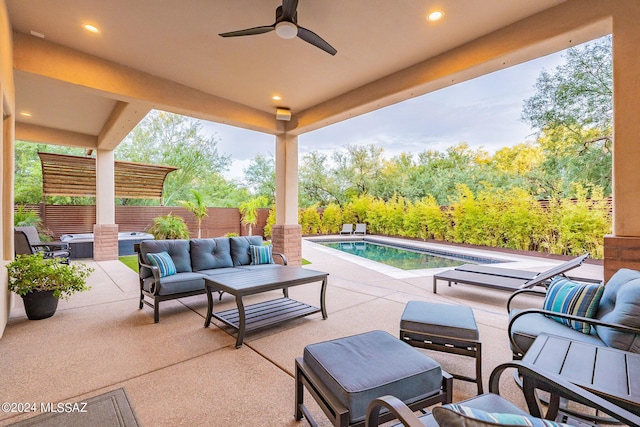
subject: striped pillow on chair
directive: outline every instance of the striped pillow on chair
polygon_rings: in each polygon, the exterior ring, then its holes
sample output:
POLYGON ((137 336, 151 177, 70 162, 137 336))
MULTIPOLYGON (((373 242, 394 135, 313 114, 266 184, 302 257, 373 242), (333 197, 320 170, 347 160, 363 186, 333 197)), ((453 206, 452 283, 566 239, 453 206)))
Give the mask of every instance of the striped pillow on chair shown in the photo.
POLYGON ((150 263, 155 266, 159 269, 160 277, 164 277, 176 274, 176 267, 170 255, 166 252, 162 252, 158 253, 148 253, 147 257, 150 263))
MULTIPOLYGON (((543 305, 543 309, 555 312, 589 318, 594 318, 601 298, 604 291, 604 286, 597 284, 579 284, 561 276, 557 276, 551 281, 543 305)), ((591 327, 588 323, 551 316, 547 316, 576 330, 586 334, 590 333, 591 327)))

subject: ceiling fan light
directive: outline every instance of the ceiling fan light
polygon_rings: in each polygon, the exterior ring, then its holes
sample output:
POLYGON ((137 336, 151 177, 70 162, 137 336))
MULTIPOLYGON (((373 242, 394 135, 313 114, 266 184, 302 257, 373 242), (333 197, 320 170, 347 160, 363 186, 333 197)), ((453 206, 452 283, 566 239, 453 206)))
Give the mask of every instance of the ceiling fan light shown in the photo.
POLYGON ((298 33, 298 29, 296 25, 290 22, 286 21, 280 21, 276 26, 275 31, 278 36, 284 39, 291 39, 297 36, 298 33))

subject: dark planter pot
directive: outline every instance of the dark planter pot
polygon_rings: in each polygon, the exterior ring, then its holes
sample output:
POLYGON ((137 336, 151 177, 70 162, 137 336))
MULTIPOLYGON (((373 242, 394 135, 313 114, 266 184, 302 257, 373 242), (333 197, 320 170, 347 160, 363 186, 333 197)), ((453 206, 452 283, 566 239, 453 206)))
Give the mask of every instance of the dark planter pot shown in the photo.
POLYGON ((58 302, 58 298, 53 297, 53 291, 35 291, 23 296, 22 296, 27 317, 31 320, 38 320, 47 318, 53 316, 57 308, 58 302))

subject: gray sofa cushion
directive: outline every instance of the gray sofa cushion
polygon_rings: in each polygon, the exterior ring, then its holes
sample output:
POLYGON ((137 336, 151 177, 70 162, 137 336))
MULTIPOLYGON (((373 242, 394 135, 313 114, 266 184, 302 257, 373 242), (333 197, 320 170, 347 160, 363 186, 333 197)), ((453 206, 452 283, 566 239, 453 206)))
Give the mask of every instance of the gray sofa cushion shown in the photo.
MULTIPOLYGON (((543 315, 538 313, 529 313, 520 317, 513 323, 511 331, 512 336, 517 345, 525 352, 529 349, 536 337, 542 333, 564 337, 573 340, 601 346, 605 344, 594 334, 592 328, 592 334, 587 334, 577 331, 543 315)), ((510 319, 522 310, 513 309, 510 314, 510 319)), ((518 350, 512 348, 513 352, 518 350)))
POLYGON ((262 245, 263 241, 261 236, 242 236, 240 237, 230 237, 231 256, 233 261, 233 266, 249 265, 251 260, 249 253, 249 245, 262 245))
POLYGON ((259 265, 244 265, 237 267, 237 269, 250 270, 262 270, 272 268, 281 268, 285 267, 279 264, 261 264, 259 265))
MULTIPOLYGON (((640 328, 640 272, 628 269, 619 269, 607 283, 596 315, 598 319, 610 323, 614 323, 632 327, 640 328)), ((640 354, 640 336, 600 326, 594 327, 602 340, 607 346, 640 354)))
POLYGON ((233 267, 221 267, 223 268, 218 268, 203 270, 198 271, 198 273, 207 276, 212 276, 216 275, 229 273, 231 272, 238 273, 240 269, 233 267))
POLYGON ((192 272, 189 241, 187 240, 145 240, 140 243, 140 249, 144 260, 148 261, 146 254, 149 253, 157 253, 165 251, 170 255, 176 267, 176 273, 187 272, 192 272))
POLYGON ((233 262, 231 256, 229 238, 224 238, 190 239, 191 264, 193 271, 197 271, 229 267, 233 267, 233 262))
POLYGON ((416 349, 383 331, 373 331, 362 334, 309 345, 304 348, 303 360, 307 365, 331 391, 334 396, 350 410, 350 423, 356 422, 364 418, 368 404, 372 399, 389 394, 397 397, 405 402, 410 403, 435 394, 441 390, 442 378, 442 371, 439 364, 416 349))
MULTIPOLYGON (((201 273, 186 272, 182 273, 179 273, 175 275, 164 277, 160 279, 160 287, 156 295, 170 295, 178 293, 199 290, 204 290, 204 277, 201 273)), ((147 291, 150 291, 150 287, 153 283, 153 278, 148 278, 144 280, 144 285, 147 291)))

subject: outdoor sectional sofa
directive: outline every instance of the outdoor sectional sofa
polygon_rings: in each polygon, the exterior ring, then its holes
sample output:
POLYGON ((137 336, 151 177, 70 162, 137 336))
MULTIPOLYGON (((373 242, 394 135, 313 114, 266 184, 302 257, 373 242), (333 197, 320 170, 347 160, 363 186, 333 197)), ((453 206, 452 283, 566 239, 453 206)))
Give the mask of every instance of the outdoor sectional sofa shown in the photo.
MULTIPOLYGON (((148 240, 140 242, 138 255, 140 290, 140 297, 139 308, 146 304, 154 309, 154 323, 159 322, 159 302, 205 293, 205 287, 204 278, 212 275, 233 273, 239 270, 273 268, 282 268, 282 265, 273 263, 252 265, 252 258, 250 254, 250 246, 263 246, 262 236, 229 237, 183 240, 148 240), (164 252, 168 254, 175 268, 175 273, 167 275, 163 268, 152 264, 147 254, 160 254, 164 252)), ((272 253, 280 257, 283 265, 288 264, 284 254, 272 253)))

